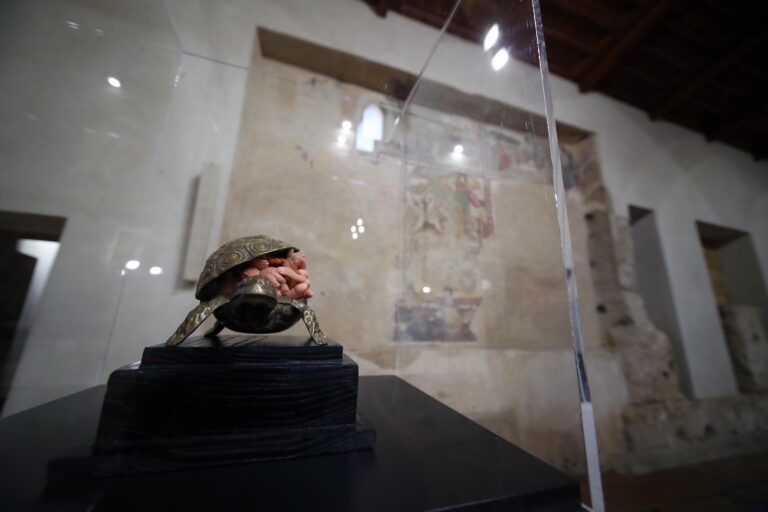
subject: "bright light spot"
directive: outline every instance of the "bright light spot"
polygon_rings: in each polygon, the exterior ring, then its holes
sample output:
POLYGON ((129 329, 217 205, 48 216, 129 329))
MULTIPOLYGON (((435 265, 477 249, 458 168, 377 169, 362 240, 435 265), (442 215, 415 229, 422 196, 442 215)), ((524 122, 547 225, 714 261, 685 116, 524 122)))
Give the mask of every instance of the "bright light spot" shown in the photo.
POLYGON ((348 138, 344 135, 339 135, 337 138, 339 145, 343 145, 346 143, 347 139, 348 138))
POLYGON ((359 233, 363 233, 365 232, 365 228, 364 226, 360 226, 358 229, 359 233))
POLYGON ((106 34, 105 33, 102 29, 97 29, 99 28, 95 29, 94 28, 94 33, 99 36, 103 36, 102 37, 106 34))
POLYGON ((358 218, 356 222, 358 226, 362 226, 363 225, 363 221, 362 218, 358 218))
POLYGON ((431 292, 431 288, 428 286, 424 286, 422 289, 423 293, 427 294, 431 292))
POLYGON ((358 234, 356 233, 352 233, 352 238, 356 240, 358 238, 358 234))
POLYGON ((116 88, 120 88, 121 86, 121 81, 115 77, 111 76, 110 75, 107 79, 108 84, 113 87, 116 88))
POLYGON ((464 150, 463 146, 460 144, 458 144, 454 146, 453 150, 453 154, 455 155, 459 155, 463 154, 464 150))
POLYGON ((489 30, 486 35, 483 43, 484 51, 487 51, 495 45, 498 40, 499 36, 499 29, 498 24, 494 24, 489 30))
POLYGON ((154 266, 149 269, 149 273, 153 275, 157 275, 162 274, 163 270, 162 268, 157 266, 154 266))
POLYGON ((505 66, 509 59, 509 55, 508 51, 504 48, 502 48, 495 54, 491 61, 491 63, 493 70, 497 71, 505 66))
POLYGON ((125 263, 125 268, 129 270, 134 270, 139 268, 141 263, 137 260, 130 260, 125 263))
POLYGON ((346 131, 352 130, 351 129, 352 125, 351 121, 348 120, 344 120, 342 123, 342 129, 346 131))
POLYGON ((373 104, 366 107, 362 115, 362 119, 356 128, 355 145, 356 150, 370 153, 374 151, 376 141, 381 141, 383 137, 383 111, 376 105, 373 104))
POLYGON ((73 21, 66 21, 66 24, 71 28, 75 30, 79 30, 81 27, 82 26, 78 23, 73 21))
POLYGON ((351 226, 351 232, 354 233, 357 231, 357 227, 355 226, 351 226))
POLYGON ((124 276, 125 274, 125 269, 122 269, 121 272, 121 274, 119 275, 124 276))

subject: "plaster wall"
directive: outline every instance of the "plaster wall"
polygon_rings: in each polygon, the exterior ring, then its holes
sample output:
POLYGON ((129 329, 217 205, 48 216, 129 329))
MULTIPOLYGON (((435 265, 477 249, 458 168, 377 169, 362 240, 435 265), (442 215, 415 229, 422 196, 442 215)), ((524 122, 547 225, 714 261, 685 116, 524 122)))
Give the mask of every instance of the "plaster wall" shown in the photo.
MULTIPOLYGON (((551 76, 551 83, 557 119, 595 132, 603 174, 615 211, 625 216, 630 203, 655 210, 684 349, 690 390, 698 398, 735 394, 736 386, 696 230, 695 220, 730 226, 752 233, 761 269, 768 269, 768 176, 765 163, 754 162, 749 155, 718 143, 709 144, 699 135, 666 122, 651 122, 644 113, 599 94, 580 94, 573 83, 551 76)), ((290 0, 271 5, 243 0, 226 7, 204 3, 168 2, 182 45, 189 50, 242 65, 247 64, 254 23, 418 74, 437 36, 437 31, 393 13, 378 19, 364 3, 347 0, 336 0, 319 3, 290 0)), ((541 113, 536 69, 514 61, 497 74, 492 71, 479 47, 450 36, 444 39, 425 73, 432 80, 541 113)))
MULTIPOLYGON (((61 249, 20 362, 4 415, 103 381, 111 370, 136 358, 148 339, 161 341, 194 303, 189 290, 178 279, 193 181, 203 166, 213 162, 223 173, 215 225, 221 225, 229 172, 233 165, 256 25, 270 28, 418 74, 438 32, 392 13, 382 20, 363 3, 351 0, 207 1, 195 0, 138 1, 125 4, 73 1, 5 2, 0 9, 0 139, 4 149, 0 154, 0 203, 3 209, 67 216, 61 249), (125 260, 142 259, 142 271, 120 276, 125 260), (105 75, 120 75, 125 86, 116 92, 105 85, 105 75), (150 264, 164 267, 160 277, 145 273, 150 264)), ((651 123, 643 113, 598 94, 580 95, 573 83, 551 77, 557 118, 596 133, 602 170, 616 212, 625 213, 629 203, 655 209, 693 393, 698 397, 733 394, 736 388, 695 228, 695 219, 750 231, 763 276, 768 265, 768 177, 765 164, 753 163, 749 156, 667 123, 651 123)), ((513 61, 499 73, 492 72, 479 47, 449 36, 444 39, 425 75, 433 80, 541 113, 538 73, 533 67, 513 61)), ((592 380, 599 414, 610 416, 612 404, 622 404, 621 376, 615 365, 595 348, 591 357, 592 380)), ((550 359, 558 364, 520 365, 525 371, 510 386, 557 371, 568 357, 564 351, 550 359)), ((411 357, 438 374, 450 353, 422 347, 411 357)), ((390 366, 375 362, 406 355, 372 351, 361 369, 369 374, 390 366)), ((481 373, 482 380, 467 382, 467 390, 497 390, 499 374, 481 373)), ((534 428, 558 422, 557 416, 517 415, 534 428)), ((470 392, 454 396, 452 406, 472 408, 470 392)), ((520 353, 489 355, 475 349, 475 358, 519 357, 520 353)), ((510 398, 500 398, 497 411, 512 410, 510 398)), ((209 235, 209 250, 217 245, 221 234, 215 230, 209 235)), ((609 426, 600 431, 621 435, 614 423, 598 419, 609 426)), ((420 384, 439 398, 439 388, 425 380, 420 384)), ((492 409, 473 411, 478 419, 492 409)), ((467 369, 475 359, 469 358, 460 366, 467 369)))

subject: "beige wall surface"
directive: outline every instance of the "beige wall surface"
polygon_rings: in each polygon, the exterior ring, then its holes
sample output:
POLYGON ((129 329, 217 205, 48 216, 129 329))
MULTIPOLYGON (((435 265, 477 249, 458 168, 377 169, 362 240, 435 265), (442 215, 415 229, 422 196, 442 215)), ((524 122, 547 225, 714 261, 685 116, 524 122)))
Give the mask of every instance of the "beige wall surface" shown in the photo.
MULTIPOLYGON (((520 139, 519 162, 501 172, 487 167, 493 159, 473 158, 469 148, 479 148, 478 155, 494 150, 484 138, 465 135, 466 157, 443 160, 439 151, 452 148, 457 133, 476 133, 481 123, 422 108, 403 119, 393 140, 404 143, 406 151, 382 143, 375 155, 354 150, 352 134, 341 129, 342 120, 351 120, 354 129, 366 105, 382 105, 391 125, 392 119, 385 96, 262 58, 253 54, 220 241, 264 232, 285 240, 307 252, 315 297, 311 300, 325 332, 344 345, 360 364, 361 374, 394 373, 547 460, 577 472, 583 469, 579 408, 558 227, 548 166, 527 164, 527 145, 542 142, 508 130, 505 137, 520 139), (444 286, 452 287, 451 305, 474 297, 477 308, 468 317, 472 336, 444 342, 439 330, 433 339, 398 341, 398 304, 433 307, 443 326, 460 313, 445 303, 444 286), (353 239, 350 229, 360 218, 366 230, 353 239), (468 182, 476 188, 470 196, 463 194, 468 182), (431 132, 422 127, 429 120, 431 132)), ((595 349, 595 380, 620 378, 617 364, 599 351, 603 342, 595 316, 586 251, 586 230, 578 192, 572 190, 578 273, 582 282, 587 342, 595 349)), ((619 391, 596 391, 602 403, 600 425, 609 452, 617 450, 623 394, 619 391)))
MULTIPOLYGON (((67 219, 60 251, 38 308, 3 411, 7 415, 104 381, 111 370, 137 359, 143 346, 163 341, 194 304, 192 287, 180 279, 195 181, 202 169, 215 167, 222 172, 206 253, 233 236, 263 232, 288 239, 309 252, 320 322, 355 355, 364 374, 394 372, 547 460, 575 469, 581 465, 577 402, 551 188, 536 180, 497 179, 481 173, 491 191, 493 229, 471 261, 483 272, 470 293, 482 300, 470 324, 478 341, 394 342, 395 314, 411 274, 404 272, 406 209, 403 199, 411 170, 392 152, 377 160, 336 146, 340 119, 355 120, 364 104, 383 102, 380 96, 282 66, 255 61, 254 28, 261 26, 418 74, 438 35, 436 30, 391 12, 383 19, 358 0, 141 0, 119 3, 109 0, 4 1, 0 10, 0 157, 0 207, 5 210, 62 216, 67 219), (366 233, 354 241, 348 231, 358 217, 365 219, 366 233), (142 260, 138 271, 120 275, 128 259, 142 260), (107 86, 107 75, 121 78, 120 90, 107 86), (161 275, 149 275, 148 267, 162 266, 161 275)), ((697 397, 735 394, 736 388, 695 228, 695 219, 750 231, 764 277, 768 268, 768 181, 765 164, 668 123, 651 123, 643 113, 598 94, 581 95, 573 83, 552 77, 557 118, 594 133, 610 204, 622 215, 630 203, 655 209, 693 393, 697 397)), ((597 322, 587 246, 586 203, 574 189, 568 196, 591 379, 602 451, 609 453, 622 444, 621 405, 627 401, 625 379, 597 322)), ((539 70, 513 60, 499 73, 492 72, 479 46, 447 35, 424 74, 433 81, 539 113, 543 111, 539 70)), ((443 126, 466 125, 463 119, 442 119, 443 126)))

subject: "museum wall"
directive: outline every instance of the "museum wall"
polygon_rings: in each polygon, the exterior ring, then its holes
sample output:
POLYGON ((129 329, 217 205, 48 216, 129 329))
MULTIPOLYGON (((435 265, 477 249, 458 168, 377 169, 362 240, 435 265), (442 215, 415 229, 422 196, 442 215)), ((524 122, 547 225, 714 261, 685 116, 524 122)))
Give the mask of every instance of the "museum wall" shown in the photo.
MULTIPOLYGON (((380 19, 364 3, 351 0, 220 1, 145 0, 129 3, 69 1, 6 2, 0 8, 0 55, 0 209, 66 216, 60 251, 28 337, 3 414, 9 414, 103 381, 112 369, 137 359, 143 345, 162 342, 196 301, 181 275, 198 175, 204 167, 218 171, 213 227, 204 243, 210 252, 228 237, 264 231, 300 244, 311 256, 318 315, 353 352, 364 374, 393 372, 544 459, 575 472, 582 469, 577 395, 552 199, 537 183, 493 181, 495 233, 485 241, 477 263, 487 268, 492 282, 477 318, 477 341, 431 343, 394 341, 394 314, 402 288, 400 187, 406 171, 393 155, 377 161, 355 155, 340 155, 332 145, 338 122, 368 104, 388 101, 380 95, 258 58, 254 28, 261 26, 418 74, 438 32, 394 13, 380 19), (369 227, 364 245, 336 235, 361 217, 369 227), (129 258, 164 269, 161 274, 120 273, 129 258), (124 85, 118 92, 103 83, 105 74, 119 75, 124 85), (509 318, 498 313, 523 303, 509 318), (366 172, 366 186, 352 183, 366 172)), ((654 209, 678 319, 685 367, 694 397, 736 394, 736 386, 695 224, 701 220, 750 232, 764 277, 768 271, 768 182, 764 164, 753 163, 749 156, 666 123, 649 121, 641 112, 598 94, 581 95, 574 84, 551 76, 557 119, 593 133, 596 156, 614 214, 626 217, 629 204, 654 209)), ((588 361, 603 455, 608 461, 623 449, 622 408, 628 399, 623 367, 611 351, 598 320, 589 264, 587 205, 577 189, 570 190, 569 204, 588 346, 588 361)), ((515 61, 497 74, 476 57, 477 47, 448 35, 425 74, 429 79, 541 114, 541 105, 528 102, 538 70, 515 61)), ((465 123, 448 116, 443 123, 465 123)))
MULTIPOLYGON (((312 302, 326 331, 345 344, 365 374, 396 374, 542 458, 575 472, 583 471, 577 390, 557 225, 548 165, 534 160, 533 145, 547 142, 511 130, 495 140, 513 141, 506 156, 514 163, 504 170, 488 169, 486 160, 469 155, 474 144, 490 149, 483 136, 473 139, 482 123, 420 107, 403 122, 406 154, 383 152, 373 155, 336 142, 342 119, 358 119, 367 105, 381 105, 391 125, 396 105, 383 95, 265 59, 256 51, 252 59, 221 237, 222 241, 264 231, 296 244, 310 255, 315 297, 312 302), (431 147, 452 147, 455 134, 461 132, 467 155, 462 164, 432 154, 431 147), (419 323, 418 312, 437 308, 443 316, 439 331, 419 323), (463 187, 470 188, 475 208, 463 209, 454 199, 463 187), (444 305, 446 300, 477 305, 470 313, 444 305), (362 220, 365 232, 350 237, 350 227, 362 220), (419 200, 429 197, 435 207, 423 214, 419 200), (462 314, 469 326, 461 333, 462 314)), ((606 385, 621 380, 618 364, 604 351, 591 286, 583 215, 574 218, 577 246, 577 267, 585 312, 585 336, 594 352, 595 392, 607 453, 616 452, 621 443, 620 412, 625 401, 621 385, 606 385)), ((574 189, 569 206, 577 212, 584 207, 574 189)))
MULTIPOLYGON (((735 382, 695 226, 695 220, 703 220, 752 232, 764 275, 768 266, 768 235, 763 227, 768 214, 767 182, 764 163, 753 162, 750 156, 718 143, 709 144, 693 133, 665 122, 650 122, 644 113, 598 94, 582 95, 573 83, 551 76, 556 118, 595 133, 602 167, 615 212, 626 216, 629 203, 655 209, 678 316, 690 390, 699 398, 736 393, 735 382)), ((418 74, 438 31, 391 13, 384 19, 374 17, 366 6, 342 0, 322 4, 322 21, 311 14, 315 8, 298 1, 281 3, 279 7, 243 2, 230 10, 199 5, 197 11, 186 4, 176 26, 182 42, 192 51, 242 64, 246 62, 254 23, 418 74)), ((528 83, 527 76, 538 71, 527 65, 508 66, 501 72, 508 80, 497 80, 494 71, 476 56, 474 45, 449 36, 425 73, 430 79, 535 111, 539 106, 528 104, 526 88, 510 85, 528 83)))

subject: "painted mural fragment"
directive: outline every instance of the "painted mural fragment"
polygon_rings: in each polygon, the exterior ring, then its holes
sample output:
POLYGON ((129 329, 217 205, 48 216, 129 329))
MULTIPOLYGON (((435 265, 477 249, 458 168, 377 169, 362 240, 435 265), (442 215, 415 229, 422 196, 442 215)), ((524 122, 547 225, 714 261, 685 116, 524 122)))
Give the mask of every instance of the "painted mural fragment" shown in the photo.
POLYGON ((444 174, 427 173, 423 167, 414 167, 408 171, 405 195, 404 226, 404 248, 401 290, 401 298, 397 305, 395 339, 402 341, 473 341, 478 338, 471 328, 473 318, 482 301, 478 257, 484 240, 493 233, 493 222, 490 181, 486 178, 455 172, 444 174))

